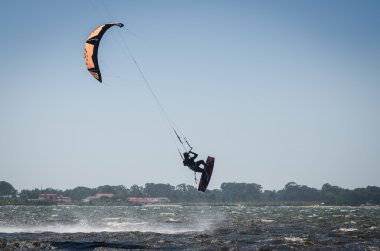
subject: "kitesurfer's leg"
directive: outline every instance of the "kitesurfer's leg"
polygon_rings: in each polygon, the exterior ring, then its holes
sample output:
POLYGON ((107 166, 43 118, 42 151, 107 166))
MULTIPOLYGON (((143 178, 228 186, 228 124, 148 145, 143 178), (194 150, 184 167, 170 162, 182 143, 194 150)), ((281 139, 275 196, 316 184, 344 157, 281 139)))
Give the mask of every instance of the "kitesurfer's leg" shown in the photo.
POLYGON ((204 171, 204 167, 203 169, 201 168, 200 167, 201 164, 205 167, 206 164, 205 163, 203 160, 198 160, 200 161, 195 162, 195 168, 194 168, 195 170, 193 171, 203 173, 204 171))
POLYGON ((196 172, 203 173, 204 171, 204 169, 203 169, 198 166, 194 168, 193 171, 196 172))
POLYGON ((196 162, 196 164, 198 167, 202 164, 205 168, 206 166, 206 164, 204 160, 200 160, 196 162))

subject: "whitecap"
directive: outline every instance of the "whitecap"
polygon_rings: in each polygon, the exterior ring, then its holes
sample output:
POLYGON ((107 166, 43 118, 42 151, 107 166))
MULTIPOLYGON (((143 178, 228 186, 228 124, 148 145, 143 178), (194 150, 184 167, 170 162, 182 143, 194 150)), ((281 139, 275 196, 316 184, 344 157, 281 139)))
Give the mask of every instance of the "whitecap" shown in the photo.
POLYGON ((358 229, 356 228, 339 228, 339 231, 344 232, 351 232, 358 231, 358 229))
POLYGON ((176 213, 168 212, 163 212, 159 214, 162 216, 174 216, 175 214, 176 213))
POLYGON ((305 239, 304 238, 296 237, 284 237, 285 241, 297 242, 301 242, 301 243, 305 242, 305 239))
POLYGON ((182 221, 178 219, 170 218, 166 221, 169 223, 181 223, 182 221))
POLYGON ((275 220, 267 219, 261 219, 261 222, 267 223, 271 223, 276 221, 275 220))
POLYGON ((147 222, 107 222, 106 225, 114 227, 119 227, 132 226, 145 225, 149 223, 147 222))

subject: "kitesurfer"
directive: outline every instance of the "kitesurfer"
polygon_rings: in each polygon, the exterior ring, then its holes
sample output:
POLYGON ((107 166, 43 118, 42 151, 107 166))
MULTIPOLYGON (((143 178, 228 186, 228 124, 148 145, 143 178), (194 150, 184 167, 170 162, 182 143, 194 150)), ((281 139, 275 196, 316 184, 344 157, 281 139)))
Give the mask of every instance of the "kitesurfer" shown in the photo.
POLYGON ((198 172, 203 173, 204 171, 204 169, 200 168, 200 165, 206 166, 206 164, 204 160, 195 161, 196 157, 197 159, 198 154, 195 153, 190 150, 189 152, 184 152, 183 154, 184 158, 183 161, 184 166, 186 166, 188 167, 195 172, 198 172), (194 156, 190 157, 190 155, 191 154, 194 156))

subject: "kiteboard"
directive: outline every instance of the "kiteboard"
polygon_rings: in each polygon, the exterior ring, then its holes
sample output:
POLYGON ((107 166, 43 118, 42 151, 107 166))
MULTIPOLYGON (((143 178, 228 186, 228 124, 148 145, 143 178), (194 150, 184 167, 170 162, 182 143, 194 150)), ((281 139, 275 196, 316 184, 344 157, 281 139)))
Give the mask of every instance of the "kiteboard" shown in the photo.
POLYGON ((199 182, 198 191, 200 191, 205 192, 207 188, 211 178, 213 170, 215 158, 213 157, 208 156, 207 160, 206 161, 205 171, 202 175, 199 182))

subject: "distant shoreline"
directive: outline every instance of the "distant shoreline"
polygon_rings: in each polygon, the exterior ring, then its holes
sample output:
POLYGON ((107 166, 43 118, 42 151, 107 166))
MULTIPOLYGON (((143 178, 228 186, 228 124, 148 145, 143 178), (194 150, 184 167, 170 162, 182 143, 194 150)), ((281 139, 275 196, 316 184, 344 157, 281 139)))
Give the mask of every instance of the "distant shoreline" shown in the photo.
POLYGON ((205 192, 200 192, 193 185, 181 184, 175 186, 168 184, 163 184, 147 183, 144 187, 136 185, 128 187, 122 185, 116 186, 105 185, 94 188, 81 187, 77 187, 73 189, 61 190, 52 188, 17 191, 10 183, 4 181, 0 181, 0 205, 55 205, 59 204, 78 205, 113 205, 117 206, 130 205, 163 204, 198 205, 210 205, 217 206, 234 205, 265 206, 371 206, 380 205, 380 187, 372 186, 368 186, 364 188, 346 189, 326 183, 319 189, 309 187, 305 185, 300 185, 294 182, 290 182, 285 185, 283 189, 277 191, 273 190, 263 190, 261 185, 254 183, 238 183, 234 182, 222 183, 220 189, 212 189, 205 192))

